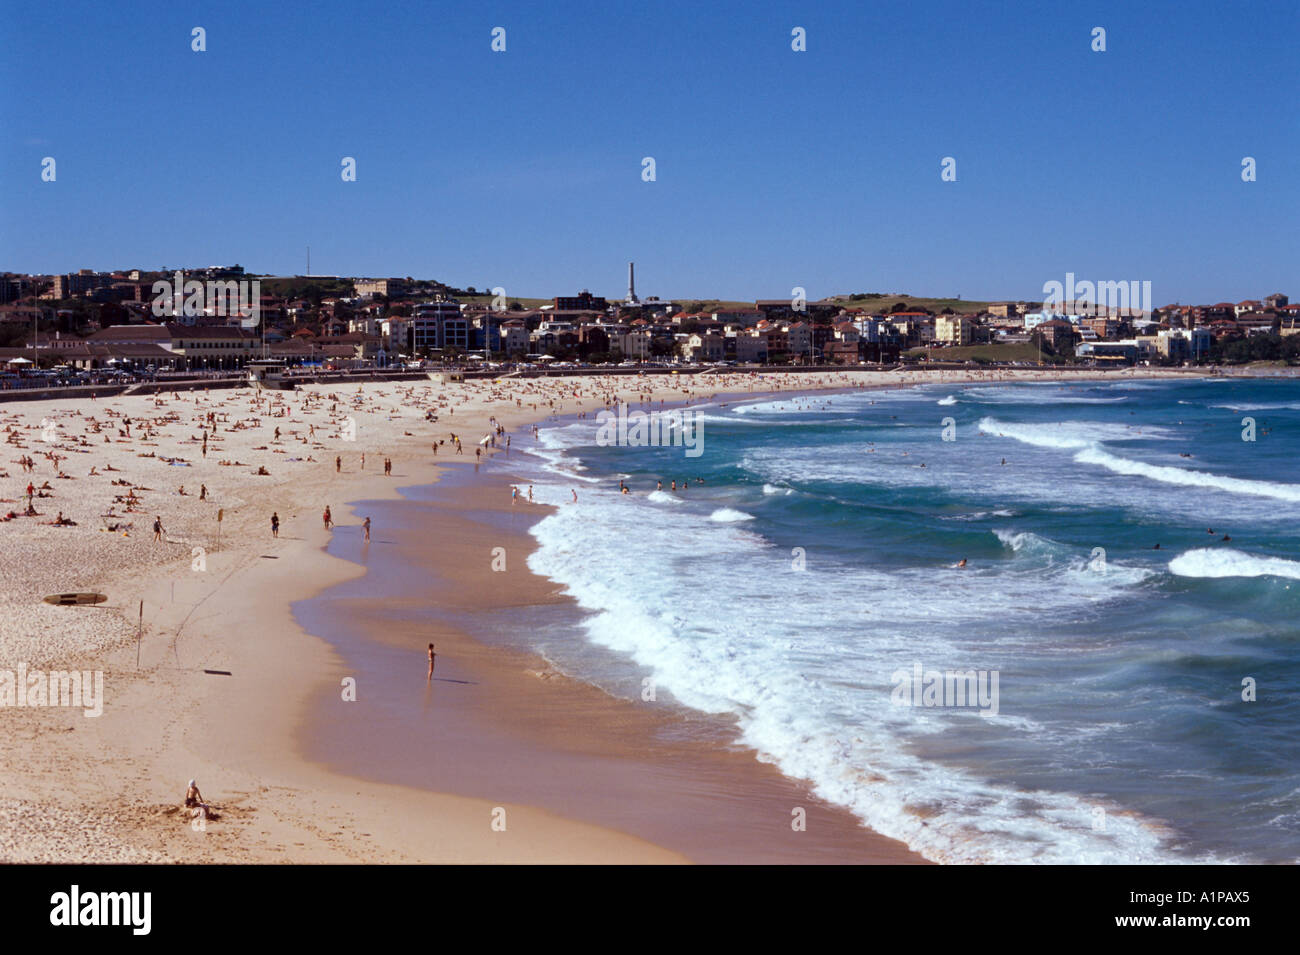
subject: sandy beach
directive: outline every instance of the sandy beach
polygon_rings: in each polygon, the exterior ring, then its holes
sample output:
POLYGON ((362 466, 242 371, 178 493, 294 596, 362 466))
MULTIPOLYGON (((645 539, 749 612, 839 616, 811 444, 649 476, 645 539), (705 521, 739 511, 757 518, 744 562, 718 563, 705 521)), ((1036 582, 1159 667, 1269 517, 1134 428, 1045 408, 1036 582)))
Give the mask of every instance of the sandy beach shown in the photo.
POLYGON ((714 746, 675 739, 676 714, 628 703, 560 674, 535 655, 473 636, 472 614, 490 604, 497 627, 566 600, 552 583, 527 573, 527 519, 507 527, 511 463, 501 444, 554 416, 600 411, 609 398, 674 402, 785 392, 967 381, 1114 378, 1118 372, 976 371, 552 378, 307 386, 294 392, 255 392, 247 388, 0 404, 0 518, 0 572, 0 669, 103 671, 102 716, 59 706, 0 706, 9 744, 0 753, 0 862, 663 863, 726 861, 920 862, 905 846, 877 835, 726 741, 725 725, 713 726, 714 746), (319 635, 329 628, 375 657, 375 646, 412 661, 412 699, 437 711, 419 740, 400 736, 407 724, 377 725, 367 717, 368 678, 353 654, 319 635), (196 829, 180 802, 191 777, 221 817, 196 829), (440 679, 427 697, 421 648, 435 625, 440 679), (52 606, 41 597, 68 592, 104 593, 99 606, 52 606), (388 767, 410 753, 400 780, 363 772, 369 762, 388 767), (503 576, 492 571, 488 554, 500 545, 510 558, 503 576), (807 807, 808 832, 790 830, 791 806, 807 807), (428 496, 405 501, 397 489, 430 486, 428 496), (496 425, 498 448, 475 452, 496 425), (426 575, 428 586, 414 586, 402 573, 426 575), (336 526, 327 531, 321 514, 328 504, 336 526), (360 524, 372 518, 369 545, 360 524))

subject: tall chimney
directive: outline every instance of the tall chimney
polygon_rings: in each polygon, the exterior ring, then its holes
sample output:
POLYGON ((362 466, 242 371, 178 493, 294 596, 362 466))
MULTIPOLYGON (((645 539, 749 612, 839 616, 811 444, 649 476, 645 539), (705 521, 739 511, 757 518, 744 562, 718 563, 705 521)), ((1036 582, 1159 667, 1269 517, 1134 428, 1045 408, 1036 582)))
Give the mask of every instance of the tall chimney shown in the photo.
POLYGON ((628 289, 628 301, 635 301, 634 272, 634 262, 628 262, 628 280, 629 284, 628 289))

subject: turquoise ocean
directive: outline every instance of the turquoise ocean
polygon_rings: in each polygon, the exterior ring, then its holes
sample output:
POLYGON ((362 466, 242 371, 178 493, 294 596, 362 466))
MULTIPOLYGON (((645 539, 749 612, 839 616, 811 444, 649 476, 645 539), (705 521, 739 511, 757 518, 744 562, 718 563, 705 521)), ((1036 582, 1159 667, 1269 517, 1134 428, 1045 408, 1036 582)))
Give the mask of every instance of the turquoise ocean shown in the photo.
POLYGON ((1300 849, 1300 384, 1284 380, 1119 378, 1105 382, 969 384, 718 401, 692 407, 703 453, 689 458, 682 447, 602 446, 593 417, 544 424, 523 475, 556 511, 535 525, 531 569, 560 583, 583 610, 579 623, 541 622, 527 642, 566 671, 621 696, 641 700, 652 685, 657 705, 680 706, 734 720, 735 744, 935 861, 1074 863, 1175 862, 1296 862, 1300 849), (998 706, 901 705, 897 686, 917 671, 997 674, 998 706))

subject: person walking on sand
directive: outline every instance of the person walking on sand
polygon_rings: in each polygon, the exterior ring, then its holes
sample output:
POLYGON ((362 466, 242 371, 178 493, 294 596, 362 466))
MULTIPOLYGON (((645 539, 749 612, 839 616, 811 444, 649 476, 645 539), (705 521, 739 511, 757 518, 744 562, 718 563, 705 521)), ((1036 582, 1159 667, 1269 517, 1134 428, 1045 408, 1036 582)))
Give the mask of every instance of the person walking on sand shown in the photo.
POLYGON ((272 513, 271 520, 271 527, 273 538, 278 538, 278 534, 280 522, 277 511, 272 513))
POLYGON ((328 531, 332 528, 332 516, 330 507, 326 504, 323 514, 324 529, 328 531))
POLYGON ((364 541, 368 543, 370 541, 371 521, 370 517, 368 515, 364 520, 363 524, 364 536, 364 541))
POLYGON ((428 667, 427 682, 431 682, 435 668, 436 658, 435 645, 429 642, 427 651, 428 667))
POLYGON ((336 473, 341 473, 341 456, 336 456, 336 473))
POLYGON ((392 464, 391 459, 386 457, 384 461, 384 472, 385 476, 391 476, 392 472, 392 464))

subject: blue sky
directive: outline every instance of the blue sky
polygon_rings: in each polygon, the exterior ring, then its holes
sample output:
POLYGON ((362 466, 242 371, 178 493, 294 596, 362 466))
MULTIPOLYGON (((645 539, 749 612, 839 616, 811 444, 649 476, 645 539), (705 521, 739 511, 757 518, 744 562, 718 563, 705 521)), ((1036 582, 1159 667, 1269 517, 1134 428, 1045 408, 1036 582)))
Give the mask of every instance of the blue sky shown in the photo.
POLYGON ((0 269, 28 272, 240 263, 262 272, 301 274, 310 244, 313 273, 428 277, 521 295, 624 294, 627 260, 636 260, 640 294, 746 299, 866 291, 1037 299, 1049 280, 1152 280, 1155 303, 1257 299, 1280 289, 1300 299, 1300 3, 1116 3, 904 3, 344 3, 3 3, 7 53, 0 64, 0 269), (190 51, 192 27, 207 29, 207 52, 190 51), (57 182, 40 181, 42 157, 57 159, 57 182), (957 182, 940 181, 942 157, 957 159, 957 182), (341 181, 341 158, 356 157, 357 182, 341 181), (1107 29, 1107 52, 1090 50, 1092 27, 1107 29), (807 53, 790 50, 793 27, 807 29, 807 53), (1241 181, 1242 157, 1257 159, 1257 182, 1241 181), (491 52, 491 29, 506 28, 506 53, 491 52), (641 181, 642 157, 656 158, 657 182, 641 181))

